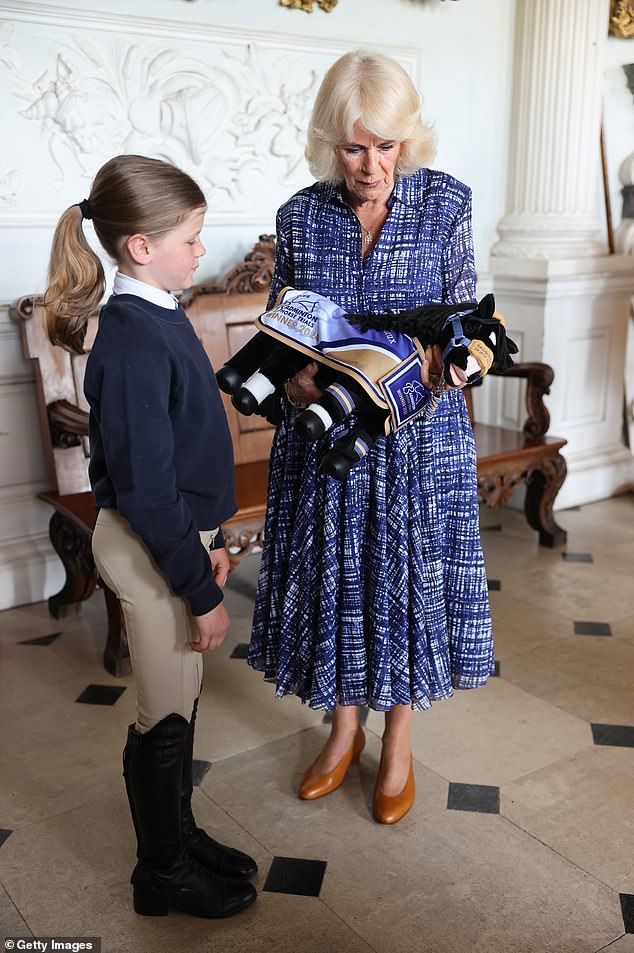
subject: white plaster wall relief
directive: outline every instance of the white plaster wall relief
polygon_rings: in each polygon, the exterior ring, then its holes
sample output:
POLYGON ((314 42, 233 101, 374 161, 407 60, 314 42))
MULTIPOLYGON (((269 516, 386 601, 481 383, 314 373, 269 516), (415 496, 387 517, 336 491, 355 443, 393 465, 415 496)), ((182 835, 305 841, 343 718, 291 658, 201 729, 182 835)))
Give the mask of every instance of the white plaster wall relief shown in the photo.
MULTIPOLYGON (((211 39, 172 46, 167 38, 138 38, 112 33, 98 34, 89 26, 80 34, 32 24, 9 24, 3 35, 12 44, 0 58, 0 86, 8 96, 4 103, 27 125, 20 147, 27 164, 38 159, 38 179, 57 200, 48 204, 58 212, 60 194, 70 193, 71 183, 91 179, 98 167, 114 154, 137 152, 170 160, 191 174, 205 191, 210 209, 230 219, 253 218, 265 210, 270 217, 279 203, 308 180, 303 156, 308 119, 320 79, 332 59, 326 51, 281 49, 244 40, 229 45, 211 39)), ((23 185, 15 171, 0 164, 0 223, 3 201, 15 200, 23 185)), ((33 196, 30 209, 21 204, 28 215, 47 202, 33 196)))
POLYGON ((8 206, 14 204, 24 187, 24 176, 16 169, 11 169, 0 157, 0 206, 8 206))

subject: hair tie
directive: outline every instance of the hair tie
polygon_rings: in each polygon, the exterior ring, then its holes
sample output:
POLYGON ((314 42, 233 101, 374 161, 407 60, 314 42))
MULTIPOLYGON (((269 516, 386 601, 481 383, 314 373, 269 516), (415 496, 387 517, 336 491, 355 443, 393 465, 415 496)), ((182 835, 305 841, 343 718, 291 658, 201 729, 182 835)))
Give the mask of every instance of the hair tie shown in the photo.
POLYGON ((84 199, 78 204, 82 214, 82 218, 90 221, 93 217, 92 211, 90 203, 88 199, 84 199))

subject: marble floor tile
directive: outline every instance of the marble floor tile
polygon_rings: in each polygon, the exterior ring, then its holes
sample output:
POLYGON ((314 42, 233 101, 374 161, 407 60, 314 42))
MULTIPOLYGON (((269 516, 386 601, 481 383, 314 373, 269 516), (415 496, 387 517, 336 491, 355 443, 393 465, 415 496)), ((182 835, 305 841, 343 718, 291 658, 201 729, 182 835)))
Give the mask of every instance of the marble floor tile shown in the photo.
POLYGON ((634 886, 634 873, 632 865, 634 838, 634 814, 632 807, 634 768, 634 749, 600 747, 596 746, 501 787, 501 813, 518 826, 617 892, 632 893, 634 886))
POLYGON ((439 953, 492 953, 592 953, 623 932, 617 894, 502 818, 483 814, 447 812, 417 821, 407 841, 392 837, 392 831, 385 831, 360 845, 357 851, 342 853, 331 864, 322 891, 322 900, 347 922, 354 922, 359 933, 379 953, 420 953, 421 949, 439 953), (355 876, 361 863, 364 877, 355 876))
MULTIPOLYGON (((434 703, 431 710, 415 714, 412 732, 412 747, 415 759, 449 781, 499 785, 566 757, 592 744, 590 725, 499 678, 490 680, 484 688, 468 691, 457 691, 451 699, 434 703)), ((382 731, 383 718, 379 713, 370 712, 367 725, 378 733, 382 731)))
POLYGON ((0 938, 10 936, 30 937, 33 935, 5 889, 0 884, 0 938))
MULTIPOLYGON (((272 893, 261 893, 254 906, 244 913, 228 920, 204 921, 170 915, 171 929, 152 943, 152 953, 174 953, 181 950, 190 953, 301 953, 374 953, 374 949, 357 934, 355 925, 346 923, 320 900, 272 893)), ((139 946, 123 945, 120 953, 139 953, 139 946)))
POLYGON ((561 640, 534 649, 526 654, 508 659, 504 662, 503 677, 532 695, 543 699, 589 722, 634 725, 634 653, 631 646, 609 637, 595 636, 572 636, 566 640, 561 640))
POLYGON ((618 893, 634 894, 632 872, 634 749, 594 745, 590 723, 634 725, 634 586, 634 494, 556 514, 568 534, 567 552, 591 552, 593 563, 564 562, 561 551, 540 547, 521 510, 481 510, 481 524, 501 524, 501 532, 482 532, 488 577, 501 580, 501 590, 490 592, 499 674, 483 689, 460 693, 413 718, 413 746, 417 796, 413 809, 394 827, 381 826, 372 819, 372 796, 380 755, 384 715, 369 712, 366 749, 337 792, 311 803, 297 799, 298 781, 327 738, 322 712, 314 712, 294 698, 276 699, 273 686, 231 652, 249 640, 259 558, 250 556, 230 576, 225 593, 232 624, 222 648, 204 658, 205 677, 197 727, 195 757, 212 763, 193 796, 196 818, 211 834, 252 854, 259 863, 257 904, 236 919, 208 922, 173 913, 167 918, 141 918, 132 911, 129 878, 135 859, 134 836, 121 776, 121 751, 136 709, 133 678, 114 679, 102 669, 106 619, 99 591, 74 615, 54 621, 43 603, 0 612, 0 828, 13 831, 0 847, 0 934, 102 935, 104 953, 272 953, 634 953, 634 934, 625 935, 618 893), (327 864, 318 898, 261 891, 274 856, 318 861, 327 864), (500 814, 447 809, 450 783, 500 789, 500 814), (126 687, 114 706, 78 705, 75 700, 88 684, 126 687), (609 622, 611 637, 574 636, 573 621, 609 622), (57 631, 62 635, 46 647, 18 643, 57 631))
MULTIPOLYGON (((14 903, 35 935, 97 935, 108 938, 107 948, 113 952, 151 949, 157 938, 170 929, 170 918, 139 918, 132 910, 129 878, 135 863, 135 838, 125 793, 94 802, 92 810, 74 810, 24 827, 12 834, 0 851, 0 881, 4 884, 14 903)), ((257 888, 263 885, 270 859, 259 843, 208 798, 196 790, 194 800, 194 809, 198 818, 221 842, 233 844, 251 853, 262 867, 255 881, 257 888)), ((189 918, 178 917, 183 922, 189 918)))
MULTIPOLYGON (((381 833, 381 828, 372 819, 372 796, 380 755, 380 740, 371 732, 367 732, 366 746, 358 765, 351 766, 341 788, 326 797, 313 801, 302 801, 296 796, 299 782, 307 766, 314 760, 327 736, 327 728, 321 726, 279 740, 237 757, 219 762, 202 781, 201 790, 223 808, 270 852, 278 855, 328 861, 341 850, 352 849, 358 841, 381 833)), ((414 816, 426 817, 446 809, 448 783, 421 764, 415 763, 415 776, 419 794, 414 810, 394 830, 394 836, 407 839, 412 828, 414 816)))
POLYGON ((571 621, 558 613, 534 604, 526 594, 518 594, 514 587, 509 590, 490 595, 490 603, 493 627, 495 658, 502 661, 515 656, 524 654, 539 646, 547 645, 554 639, 569 639, 571 634, 571 621))
POLYGON ((628 934, 623 936, 606 946, 601 948, 597 953, 634 953, 634 934, 628 934))

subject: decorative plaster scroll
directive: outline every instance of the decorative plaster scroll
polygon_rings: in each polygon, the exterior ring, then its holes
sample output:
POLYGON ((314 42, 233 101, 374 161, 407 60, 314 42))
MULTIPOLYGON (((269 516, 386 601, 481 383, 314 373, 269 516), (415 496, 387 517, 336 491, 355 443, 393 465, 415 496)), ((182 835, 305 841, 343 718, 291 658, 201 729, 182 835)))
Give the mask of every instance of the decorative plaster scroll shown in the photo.
POLYGON ((634 4, 629 0, 611 0, 611 4, 609 24, 609 32, 621 38, 628 38, 634 36, 634 4))
MULTIPOLYGON (((287 7, 302 10, 309 13, 312 13, 315 0, 280 0, 280 5, 287 7)), ((326 12, 331 12, 337 4, 338 0, 317 0, 320 7, 326 12)))
POLYGON ((17 169, 9 169, 4 162, 0 159, 0 205, 8 205, 15 202, 24 185, 24 178, 17 169))

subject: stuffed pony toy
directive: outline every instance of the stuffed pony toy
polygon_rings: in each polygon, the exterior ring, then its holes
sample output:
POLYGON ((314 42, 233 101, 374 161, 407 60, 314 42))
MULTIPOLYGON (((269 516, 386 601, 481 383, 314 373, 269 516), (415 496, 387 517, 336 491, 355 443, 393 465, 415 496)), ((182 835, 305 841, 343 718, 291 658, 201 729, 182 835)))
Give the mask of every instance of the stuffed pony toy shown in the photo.
POLYGON ((281 291, 273 308, 257 318, 258 333, 216 373, 220 389, 232 395, 232 404, 243 414, 261 413, 281 385, 310 362, 317 361, 320 367, 314 383, 323 391, 322 397, 297 415, 294 426, 303 440, 318 440, 332 426, 354 413, 354 423, 323 457, 319 469, 343 481, 353 465, 363 458, 379 437, 390 434, 420 415, 431 415, 445 384, 459 386, 480 380, 494 364, 503 372, 513 364, 510 355, 517 352, 517 347, 506 335, 503 318, 494 313, 494 297, 488 294, 480 303, 438 304, 392 313, 361 315, 347 314, 332 301, 315 293, 286 288, 281 291), (422 384, 421 369, 426 347, 438 343, 442 352, 443 371, 433 393, 422 384))

